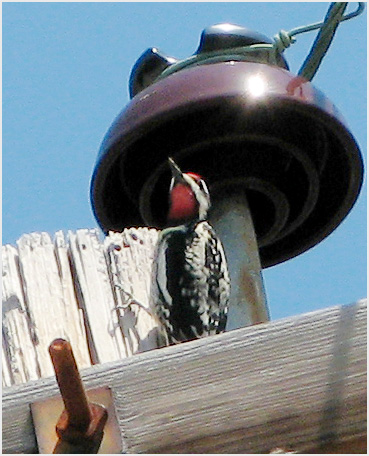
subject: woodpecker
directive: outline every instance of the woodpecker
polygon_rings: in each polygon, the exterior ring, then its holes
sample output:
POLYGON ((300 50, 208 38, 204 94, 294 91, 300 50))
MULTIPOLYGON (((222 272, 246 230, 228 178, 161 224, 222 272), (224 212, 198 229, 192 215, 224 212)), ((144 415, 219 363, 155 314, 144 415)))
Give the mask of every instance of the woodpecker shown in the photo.
POLYGON ((224 249, 214 230, 207 220, 207 216, 210 205, 210 196, 205 182, 199 175, 191 172, 183 173, 173 159, 169 158, 169 163, 172 173, 172 178, 169 190, 169 203, 168 226, 160 233, 154 256, 151 296, 152 310, 158 321, 164 340, 161 344, 170 345, 223 332, 226 325, 230 288, 230 282, 224 249))

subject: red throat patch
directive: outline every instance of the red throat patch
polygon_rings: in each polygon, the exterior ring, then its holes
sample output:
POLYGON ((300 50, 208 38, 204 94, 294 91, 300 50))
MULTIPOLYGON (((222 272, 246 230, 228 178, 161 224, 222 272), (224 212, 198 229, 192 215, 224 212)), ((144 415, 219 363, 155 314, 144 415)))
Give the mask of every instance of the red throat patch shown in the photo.
POLYGON ((170 197, 170 208, 168 216, 168 220, 190 220, 194 218, 198 215, 198 210, 199 208, 198 203, 190 187, 184 184, 180 183, 175 185, 171 192, 170 197))

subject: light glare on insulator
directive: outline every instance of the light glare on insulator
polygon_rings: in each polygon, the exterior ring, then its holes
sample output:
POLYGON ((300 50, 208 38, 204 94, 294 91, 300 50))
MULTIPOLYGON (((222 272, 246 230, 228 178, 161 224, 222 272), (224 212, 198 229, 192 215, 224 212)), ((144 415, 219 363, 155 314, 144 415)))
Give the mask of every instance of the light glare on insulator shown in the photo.
POLYGON ((267 86, 266 83, 265 79, 260 75, 254 75, 249 77, 248 77, 246 81, 246 88, 249 93, 253 96, 258 97, 263 95, 266 91, 267 86))
POLYGON ((237 30, 242 30, 242 27, 233 24, 227 23, 223 23, 213 26, 216 28, 220 31, 223 32, 234 32, 237 30))

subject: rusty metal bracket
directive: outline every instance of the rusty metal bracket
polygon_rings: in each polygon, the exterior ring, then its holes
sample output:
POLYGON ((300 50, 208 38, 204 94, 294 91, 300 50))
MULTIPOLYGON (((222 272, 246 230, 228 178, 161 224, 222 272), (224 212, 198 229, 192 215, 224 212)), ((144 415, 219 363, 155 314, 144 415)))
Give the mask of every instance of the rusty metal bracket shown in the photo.
POLYGON ((108 454, 117 454, 122 452, 121 436, 115 412, 111 390, 106 387, 91 390, 86 394, 73 354, 70 344, 63 339, 57 339, 52 342, 49 349, 61 395, 31 404, 31 409, 40 454, 89 454, 93 453, 108 454))

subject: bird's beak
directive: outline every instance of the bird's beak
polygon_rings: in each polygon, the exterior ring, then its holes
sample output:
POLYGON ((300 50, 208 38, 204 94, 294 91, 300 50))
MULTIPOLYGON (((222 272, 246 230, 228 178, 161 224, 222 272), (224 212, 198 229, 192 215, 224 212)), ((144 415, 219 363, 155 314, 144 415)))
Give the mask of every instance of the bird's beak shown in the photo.
POLYGON ((168 157, 168 161, 172 174, 173 178, 177 181, 182 181, 184 180, 182 171, 171 157, 168 157))

